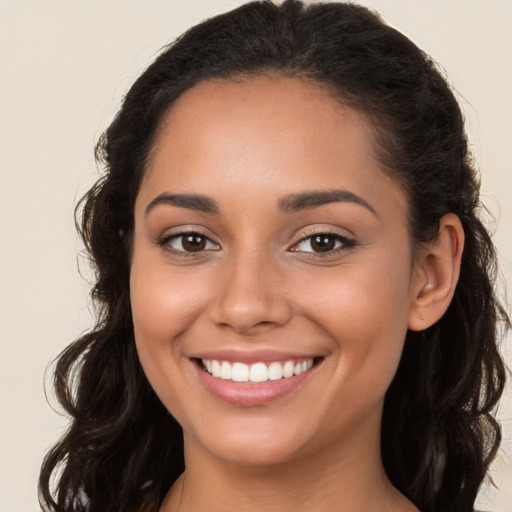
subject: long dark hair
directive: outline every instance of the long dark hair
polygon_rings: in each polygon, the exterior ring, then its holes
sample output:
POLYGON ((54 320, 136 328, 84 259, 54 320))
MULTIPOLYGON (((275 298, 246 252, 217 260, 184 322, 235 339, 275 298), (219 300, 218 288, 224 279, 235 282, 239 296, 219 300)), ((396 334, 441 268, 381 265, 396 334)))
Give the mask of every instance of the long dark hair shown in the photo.
POLYGON ((461 112, 452 92, 433 61, 403 35, 387 25, 375 13, 352 3, 305 4, 289 0, 278 6, 266 1, 253 2, 194 26, 161 53, 129 90, 118 114, 97 145, 97 156, 106 169, 102 177, 77 206, 77 224, 98 278, 92 292, 98 313, 96 327, 69 346, 58 358, 54 375, 57 397, 71 419, 70 429, 45 457, 40 476, 40 497, 43 510, 61 512, 95 512, 155 510, 184 467, 181 428, 156 397, 145 377, 136 354, 129 296, 130 253, 134 201, 159 122, 173 101, 198 82, 214 78, 228 80, 275 73, 307 80, 328 89, 339 102, 357 110, 369 118, 377 131, 379 155, 387 172, 402 185, 408 199, 411 238, 416 245, 435 239, 440 218, 451 211, 461 218, 466 238, 460 277, 452 303, 442 319, 422 333, 408 332, 400 367, 386 396, 382 428, 382 457, 389 480, 423 512, 472 512, 477 492, 500 443, 500 429, 492 413, 505 385, 505 368, 496 346, 499 324, 508 325, 508 319, 495 294, 496 258, 490 237, 480 218, 479 184, 468 150, 461 112))

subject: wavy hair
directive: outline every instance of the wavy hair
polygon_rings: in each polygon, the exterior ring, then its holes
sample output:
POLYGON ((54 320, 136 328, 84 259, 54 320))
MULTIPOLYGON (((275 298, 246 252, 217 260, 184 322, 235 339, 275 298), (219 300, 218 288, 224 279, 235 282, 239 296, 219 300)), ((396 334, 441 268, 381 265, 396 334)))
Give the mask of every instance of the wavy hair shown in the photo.
POLYGON ((157 510, 170 486, 184 469, 181 427, 159 401, 145 377, 136 353, 129 295, 130 255, 134 202, 159 123, 171 104, 185 91, 201 81, 216 79, 232 80, 276 73, 305 80, 325 88, 342 104, 365 114, 376 129, 379 155, 386 172, 402 186, 408 199, 411 238, 415 246, 435 239, 441 217, 449 212, 459 216, 466 236, 460 277, 452 303, 442 319, 422 333, 408 332, 400 365, 386 396, 381 434, 383 464, 391 482, 423 512, 473 512, 476 495, 500 443, 500 428, 492 413, 501 395, 505 380, 505 368, 497 348, 498 326, 510 324, 494 290, 497 267, 494 246, 480 218, 479 181, 468 150, 462 113, 451 89, 433 61, 402 34, 384 23, 378 15, 354 3, 303 4, 296 0, 288 0, 278 6, 269 1, 252 2, 198 24, 167 47, 141 75, 128 92, 115 119, 98 142, 97 157, 106 170, 77 206, 77 225, 97 275, 92 297, 98 309, 95 328, 71 344, 57 359, 53 380, 58 400, 71 419, 69 430, 45 457, 40 476, 40 504, 46 512, 129 512, 157 510))

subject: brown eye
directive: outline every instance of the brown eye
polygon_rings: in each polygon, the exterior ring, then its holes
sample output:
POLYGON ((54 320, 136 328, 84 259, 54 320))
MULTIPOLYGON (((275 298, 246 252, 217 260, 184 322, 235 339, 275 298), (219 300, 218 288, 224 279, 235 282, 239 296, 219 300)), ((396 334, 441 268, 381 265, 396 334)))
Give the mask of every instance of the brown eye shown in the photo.
POLYGON ((172 235, 165 237, 158 242, 158 245, 169 251, 176 253, 183 253, 183 255, 205 251, 219 250, 220 247, 205 236, 200 233, 190 232, 188 233, 181 233, 172 235))
POLYGON ((336 253, 342 250, 355 246, 355 241, 340 234, 339 233, 327 233, 314 234, 303 238, 290 249, 293 252, 300 252, 321 255, 327 255, 336 253))
POLYGON ((325 235, 319 235, 311 237, 310 242, 311 247, 314 252, 326 252, 330 251, 334 249, 336 244, 336 240, 333 236, 325 235))
POLYGON ((203 250, 206 246, 206 238, 202 236, 194 234, 190 234, 188 235, 183 235, 181 244, 184 250, 188 252, 194 252, 203 250))

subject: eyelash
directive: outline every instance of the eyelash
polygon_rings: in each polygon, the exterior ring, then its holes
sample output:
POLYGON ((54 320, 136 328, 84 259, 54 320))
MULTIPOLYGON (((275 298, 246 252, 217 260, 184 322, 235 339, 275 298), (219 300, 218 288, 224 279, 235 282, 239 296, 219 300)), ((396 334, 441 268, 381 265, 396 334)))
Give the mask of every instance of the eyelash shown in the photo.
POLYGON ((157 245, 167 251, 182 257, 193 257, 206 251, 218 250, 219 246, 208 237, 199 231, 188 230, 186 231, 180 232, 167 235, 157 240, 157 245), (202 248, 197 251, 188 251, 183 248, 183 243, 186 237, 194 237, 203 239, 206 245, 209 244, 216 246, 216 249, 206 248, 202 248), (181 239, 181 245, 182 249, 177 249, 171 246, 170 243, 181 239))
POLYGON ((324 231, 317 231, 317 232, 306 234, 301 234, 300 240, 294 244, 290 250, 296 252, 312 254, 316 257, 320 257, 322 258, 331 256, 347 250, 357 245, 356 244, 355 240, 336 232, 324 231), (310 246, 315 237, 321 237, 324 239, 334 240, 334 248, 325 252, 319 252, 312 250, 308 251, 293 249, 308 241, 310 246))
MULTIPOLYGON (((299 241, 294 244, 289 250, 291 252, 306 253, 313 254, 317 257, 328 257, 343 251, 347 250, 356 245, 356 243, 353 239, 335 232, 323 231, 316 232, 307 234, 303 233, 299 241), (312 242, 315 237, 321 237, 330 241, 334 241, 334 247, 324 252, 319 252, 312 250, 301 250, 295 249, 301 244, 305 243, 309 240, 310 248, 312 242)), ((209 237, 198 231, 191 230, 167 235, 157 240, 157 245, 167 251, 182 257, 193 257, 206 251, 215 251, 219 250, 219 245, 212 241, 209 237), (214 249, 210 248, 201 248, 197 251, 188 251, 183 248, 183 243, 186 236, 201 238, 205 245, 211 244, 216 247, 214 249), (182 249, 177 249, 168 245, 173 241, 179 240, 181 238, 181 245, 182 249)))

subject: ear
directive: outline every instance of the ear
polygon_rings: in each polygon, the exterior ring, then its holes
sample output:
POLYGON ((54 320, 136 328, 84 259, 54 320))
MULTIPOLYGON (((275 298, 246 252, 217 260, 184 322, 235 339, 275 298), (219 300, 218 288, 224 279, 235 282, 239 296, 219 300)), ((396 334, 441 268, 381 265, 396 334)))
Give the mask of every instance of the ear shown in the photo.
POLYGON ((457 215, 449 213, 441 219, 437 238, 432 242, 422 247, 416 258, 411 289, 411 299, 408 322, 409 329, 417 331, 423 330, 431 326, 441 318, 448 308, 453 297, 459 276, 461 259, 464 243, 464 233, 462 225, 457 215))

